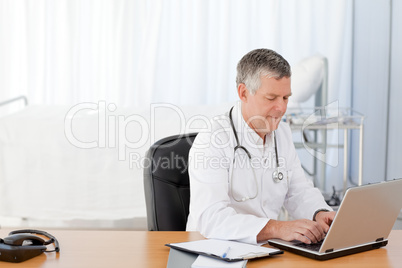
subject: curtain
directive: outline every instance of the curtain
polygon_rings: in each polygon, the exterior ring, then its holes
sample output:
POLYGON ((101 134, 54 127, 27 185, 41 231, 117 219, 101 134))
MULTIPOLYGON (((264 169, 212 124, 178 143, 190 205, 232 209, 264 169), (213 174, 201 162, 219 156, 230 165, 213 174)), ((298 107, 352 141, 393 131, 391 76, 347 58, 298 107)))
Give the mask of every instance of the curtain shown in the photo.
MULTIPOLYGON (((292 66, 308 56, 319 54, 329 58, 329 103, 335 102, 341 107, 350 107, 351 99, 353 1, 343 0, 218 0, 66 0, 0 0, 0 101, 22 95, 27 96, 30 104, 45 105, 73 105, 84 102, 100 102, 113 103, 118 107, 133 107, 148 106, 152 103, 159 102, 181 105, 212 105, 237 101, 235 81, 237 63, 244 54, 253 49, 264 47, 274 49, 285 57, 292 66)), ((343 186, 338 178, 342 176, 342 156, 338 154, 328 154, 328 160, 336 164, 335 170, 329 170, 328 175, 338 181, 337 190, 343 186)))
POLYGON ((339 100, 342 105, 349 105, 351 34, 351 1, 317 0, 300 1, 294 0, 211 1, 161 0, 37 0, 33 1, 13 0, 0 0, 0 101, 19 95, 27 95, 31 104, 71 105, 81 102, 97 102, 102 99, 124 107, 147 105, 153 102, 167 102, 175 104, 216 104, 237 100, 235 84, 236 64, 243 55, 254 48, 267 47, 279 52, 293 64, 310 55, 319 54, 328 57, 330 66, 329 101, 339 100))

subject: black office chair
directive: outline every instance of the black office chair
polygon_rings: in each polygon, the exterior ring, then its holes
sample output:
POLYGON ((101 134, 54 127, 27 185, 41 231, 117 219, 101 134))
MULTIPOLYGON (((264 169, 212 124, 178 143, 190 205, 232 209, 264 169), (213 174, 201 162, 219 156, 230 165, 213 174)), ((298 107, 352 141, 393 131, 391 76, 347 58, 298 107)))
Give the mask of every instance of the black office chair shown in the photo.
POLYGON ((147 220, 148 230, 153 231, 184 231, 186 228, 187 218, 189 213, 190 189, 188 171, 188 156, 189 152, 197 133, 186 134, 171 136, 160 140, 150 147, 147 153, 147 157, 149 164, 144 169, 144 185, 147 215, 147 220))

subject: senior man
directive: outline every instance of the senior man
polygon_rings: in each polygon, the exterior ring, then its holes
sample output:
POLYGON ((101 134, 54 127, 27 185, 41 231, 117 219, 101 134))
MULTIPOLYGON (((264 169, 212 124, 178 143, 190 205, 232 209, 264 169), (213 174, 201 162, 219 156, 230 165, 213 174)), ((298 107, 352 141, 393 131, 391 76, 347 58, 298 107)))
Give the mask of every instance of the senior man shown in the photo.
POLYGON ((286 111, 289 98, 291 94, 291 69, 289 63, 275 51, 267 49, 256 49, 246 54, 239 62, 237 68, 237 91, 240 101, 226 114, 213 119, 211 131, 198 133, 189 154, 190 198, 190 212, 187 224, 187 230, 198 231, 207 238, 234 240, 250 243, 258 243, 274 238, 278 238, 289 241, 296 240, 306 243, 315 243, 323 239, 331 224, 335 214, 325 201, 321 193, 305 175, 294 147, 290 127, 280 120, 286 111), (283 206, 295 220, 281 222, 278 217, 283 206))

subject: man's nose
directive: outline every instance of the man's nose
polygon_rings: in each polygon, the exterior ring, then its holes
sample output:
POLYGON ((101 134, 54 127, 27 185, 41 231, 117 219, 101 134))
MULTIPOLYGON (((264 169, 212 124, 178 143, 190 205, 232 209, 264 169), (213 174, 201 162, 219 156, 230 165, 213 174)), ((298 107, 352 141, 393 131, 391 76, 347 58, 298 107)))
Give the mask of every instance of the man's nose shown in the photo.
POLYGON ((276 110, 280 111, 283 115, 286 111, 287 107, 287 100, 286 100, 282 98, 278 98, 278 99, 276 103, 276 110))

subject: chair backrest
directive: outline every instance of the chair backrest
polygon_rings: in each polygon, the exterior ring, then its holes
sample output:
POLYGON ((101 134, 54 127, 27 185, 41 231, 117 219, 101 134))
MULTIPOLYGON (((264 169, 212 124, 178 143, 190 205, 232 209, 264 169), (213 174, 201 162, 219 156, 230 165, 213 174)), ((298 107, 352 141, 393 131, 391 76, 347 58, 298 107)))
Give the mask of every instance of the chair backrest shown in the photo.
POLYGON ((187 219, 189 212, 190 192, 190 188, 188 172, 188 156, 189 152, 197 133, 186 134, 171 136, 160 140, 150 147, 147 153, 147 158, 149 163, 144 169, 144 185, 147 215, 147 220, 148 230, 153 231, 184 231, 186 228, 187 219))

